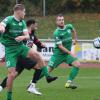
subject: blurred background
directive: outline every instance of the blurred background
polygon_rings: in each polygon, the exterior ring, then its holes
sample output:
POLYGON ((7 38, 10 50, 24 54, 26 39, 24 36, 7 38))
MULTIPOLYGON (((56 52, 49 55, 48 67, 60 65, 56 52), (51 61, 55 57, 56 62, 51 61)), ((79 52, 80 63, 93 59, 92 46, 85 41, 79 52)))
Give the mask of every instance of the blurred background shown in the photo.
POLYGON ((38 20, 39 28, 37 33, 42 33, 40 34, 36 34, 40 37, 38 38, 52 38, 52 34, 54 29, 55 29, 55 16, 60 13, 64 14, 65 18, 65 22, 68 23, 72 23, 74 25, 78 32, 78 35, 79 39, 92 39, 97 36, 99 35, 100 31, 99 27, 100 27, 100 8, 100 0, 0 0, 0 19, 2 19, 2 17, 5 17, 12 14, 13 12, 13 6, 17 3, 21 3, 25 5, 26 9, 26 19, 32 17, 36 18, 38 20), (44 35, 45 34, 47 35, 44 35))
POLYGON ((73 25, 77 31, 80 48, 78 47, 76 48, 76 52, 79 58, 85 60, 96 60, 100 61, 100 48, 99 50, 94 48, 93 45, 93 41, 96 37, 100 36, 100 0, 0 0, 0 20, 1 20, 7 16, 13 14, 13 6, 16 4, 20 3, 25 5, 26 11, 26 15, 25 20, 29 19, 30 18, 34 18, 38 23, 38 29, 36 33, 36 34, 39 39, 43 39, 40 41, 44 42, 47 47, 46 50, 44 50, 42 51, 43 55, 48 57, 49 54, 49 58, 52 54, 52 52, 51 47, 53 50, 54 41, 52 40, 53 38, 53 32, 56 28, 56 16, 60 13, 62 13, 64 15, 66 24, 70 23, 73 24, 73 25))

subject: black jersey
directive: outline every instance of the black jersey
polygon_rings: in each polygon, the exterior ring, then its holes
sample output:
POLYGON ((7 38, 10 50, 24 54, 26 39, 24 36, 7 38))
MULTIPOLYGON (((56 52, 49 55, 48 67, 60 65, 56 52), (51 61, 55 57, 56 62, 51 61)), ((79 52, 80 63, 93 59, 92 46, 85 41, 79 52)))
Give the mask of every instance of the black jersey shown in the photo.
POLYGON ((31 31, 33 32, 29 33, 30 37, 30 39, 26 41, 24 41, 24 44, 28 46, 28 47, 32 47, 33 46, 33 42, 37 47, 39 49, 45 48, 42 46, 42 44, 36 36, 35 33, 35 31, 31 31))

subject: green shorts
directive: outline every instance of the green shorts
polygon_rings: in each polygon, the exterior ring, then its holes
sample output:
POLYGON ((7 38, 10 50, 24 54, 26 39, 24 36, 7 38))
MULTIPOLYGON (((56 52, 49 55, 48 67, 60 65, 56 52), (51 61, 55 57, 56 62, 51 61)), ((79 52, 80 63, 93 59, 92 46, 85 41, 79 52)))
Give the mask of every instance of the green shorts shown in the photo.
POLYGON ((71 56, 71 55, 64 54, 56 55, 58 54, 53 54, 51 57, 51 58, 48 64, 49 67, 54 68, 58 67, 60 64, 64 62, 68 64, 72 64, 74 61, 78 60, 78 59, 71 56))
POLYGON ((8 68, 12 67, 16 67, 17 60, 20 55, 24 57, 27 57, 27 55, 29 51, 30 48, 26 47, 28 46, 23 45, 19 45, 17 46, 13 46, 5 47, 5 55, 6 61, 6 65, 8 68))

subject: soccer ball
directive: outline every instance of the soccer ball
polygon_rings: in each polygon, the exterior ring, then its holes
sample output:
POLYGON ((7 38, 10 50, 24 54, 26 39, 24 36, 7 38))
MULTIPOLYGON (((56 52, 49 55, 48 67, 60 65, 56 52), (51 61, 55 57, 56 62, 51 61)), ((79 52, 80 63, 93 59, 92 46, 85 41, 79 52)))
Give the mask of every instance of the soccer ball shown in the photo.
POLYGON ((100 49, 100 37, 98 37, 94 39, 93 42, 93 46, 98 49, 100 49))

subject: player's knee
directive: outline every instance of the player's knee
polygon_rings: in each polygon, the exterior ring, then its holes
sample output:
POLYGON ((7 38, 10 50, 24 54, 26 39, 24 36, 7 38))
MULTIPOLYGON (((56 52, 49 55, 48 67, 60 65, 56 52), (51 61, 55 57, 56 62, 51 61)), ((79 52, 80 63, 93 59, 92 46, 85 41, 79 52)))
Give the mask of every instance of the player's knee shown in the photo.
POLYGON ((79 61, 77 61, 76 64, 77 67, 80 67, 81 65, 79 61))
POLYGON ((9 74, 8 72, 8 77, 12 78, 13 80, 16 76, 18 74, 14 72, 10 72, 9 74))
POLYGON ((16 78, 15 77, 15 75, 13 74, 9 74, 8 77, 12 79, 16 78))
POLYGON ((81 65, 79 61, 76 61, 72 63, 73 66, 80 67, 81 65))

